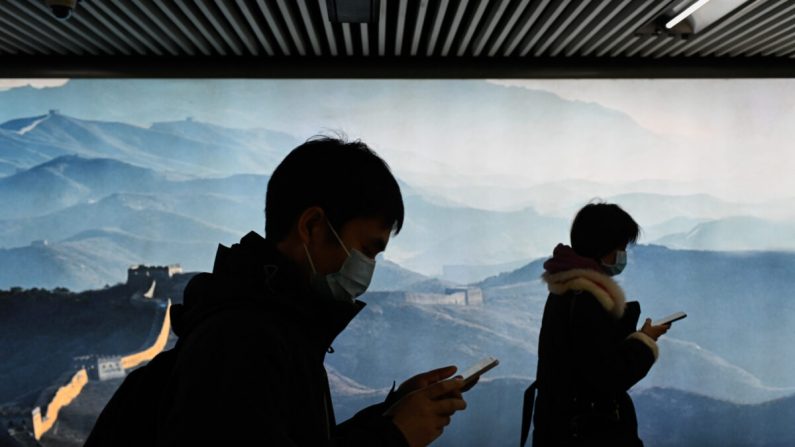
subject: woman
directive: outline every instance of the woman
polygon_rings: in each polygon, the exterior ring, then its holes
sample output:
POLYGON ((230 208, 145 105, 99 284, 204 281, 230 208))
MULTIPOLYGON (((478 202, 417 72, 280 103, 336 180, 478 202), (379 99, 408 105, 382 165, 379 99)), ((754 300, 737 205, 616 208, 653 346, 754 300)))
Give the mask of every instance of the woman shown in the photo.
POLYGON ((640 330, 636 330, 641 308, 637 302, 626 302, 623 291, 611 277, 620 273, 626 265, 626 247, 636 242, 640 229, 631 216, 615 204, 598 203, 587 205, 578 212, 571 227, 571 247, 559 243, 552 256, 544 265, 546 271, 543 276, 550 293, 545 307, 540 335, 536 387, 538 391, 535 414, 534 447, 557 446, 643 446, 638 436, 635 409, 627 391, 647 374, 658 356, 657 338, 666 332, 670 326, 653 326, 648 318, 640 330))

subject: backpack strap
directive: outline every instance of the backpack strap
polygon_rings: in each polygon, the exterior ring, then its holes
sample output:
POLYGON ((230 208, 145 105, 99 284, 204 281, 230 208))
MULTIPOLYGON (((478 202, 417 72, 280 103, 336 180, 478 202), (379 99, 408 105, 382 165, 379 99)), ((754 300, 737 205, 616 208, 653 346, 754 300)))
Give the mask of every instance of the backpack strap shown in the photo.
POLYGON ((520 441, 520 447, 524 447, 528 438, 531 424, 532 425, 535 396, 537 387, 536 380, 525 390, 524 394, 522 416, 521 436, 520 441))

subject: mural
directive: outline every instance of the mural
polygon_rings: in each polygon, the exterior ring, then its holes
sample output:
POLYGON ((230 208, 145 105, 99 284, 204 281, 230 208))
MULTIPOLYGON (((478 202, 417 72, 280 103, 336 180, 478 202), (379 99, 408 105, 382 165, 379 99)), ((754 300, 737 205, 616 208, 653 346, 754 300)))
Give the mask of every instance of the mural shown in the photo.
POLYGON ((369 305, 336 341, 327 362, 338 420, 383 397, 390 386, 420 371, 451 363, 463 368, 489 355, 502 363, 467 394, 469 404, 434 445, 505 446, 518 442, 522 392, 535 375, 538 332, 546 295, 541 265, 558 242, 568 242, 568 228, 576 210, 596 198, 620 204, 644 227, 640 242, 629 251, 629 266, 618 279, 629 297, 641 301, 642 317, 657 318, 683 309, 689 315, 660 340, 661 356, 649 376, 632 389, 643 437, 649 446, 795 446, 795 346, 785 341, 795 326, 795 154, 787 147, 795 135, 793 80, 512 80, 430 81, 366 80, 85 80, 0 80, 0 359, 0 437, 36 437, 43 446, 81 445, 99 412, 129 370, 174 343, 165 323, 170 301, 180 302, 182 290, 194 272, 210 270, 217 244, 231 245, 251 229, 263 233, 265 190, 269 174, 288 151, 314 134, 341 132, 366 142, 388 161, 401 183, 407 210, 405 227, 378 261, 373 286, 363 298, 369 305))

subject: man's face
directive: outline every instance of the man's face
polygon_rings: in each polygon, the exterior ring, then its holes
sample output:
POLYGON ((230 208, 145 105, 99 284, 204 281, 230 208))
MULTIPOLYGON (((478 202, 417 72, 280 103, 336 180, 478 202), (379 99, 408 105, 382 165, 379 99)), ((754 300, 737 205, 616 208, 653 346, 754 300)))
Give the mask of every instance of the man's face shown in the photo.
MULTIPOLYGON (((382 218, 354 218, 343 225, 341 229, 336 229, 341 240, 349 251, 357 250, 372 259, 385 250, 391 234, 392 226, 384 223, 382 218)), ((325 234, 318 247, 310 248, 317 272, 321 274, 327 274, 339 271, 347 257, 345 250, 334 235, 328 225, 325 225, 325 234)))

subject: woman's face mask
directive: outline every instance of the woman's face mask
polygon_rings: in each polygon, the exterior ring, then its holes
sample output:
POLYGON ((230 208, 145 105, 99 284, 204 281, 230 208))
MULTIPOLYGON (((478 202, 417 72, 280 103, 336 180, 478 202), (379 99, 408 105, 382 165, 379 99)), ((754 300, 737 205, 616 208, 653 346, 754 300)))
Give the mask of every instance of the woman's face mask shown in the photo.
POLYGON ((322 296, 336 300, 350 302, 365 292, 369 286, 375 269, 375 261, 357 250, 349 251, 327 219, 328 225, 335 237, 346 253, 347 257, 339 271, 324 275, 318 274, 306 245, 303 245, 313 273, 311 284, 312 289, 322 296))
POLYGON ((616 259, 615 263, 611 265, 606 263, 602 262, 602 265, 609 276, 615 276, 621 273, 625 268, 627 264, 627 252, 624 250, 616 250, 616 259))

